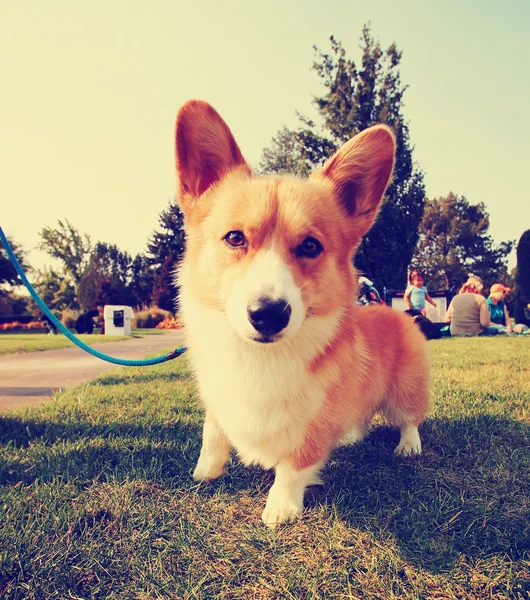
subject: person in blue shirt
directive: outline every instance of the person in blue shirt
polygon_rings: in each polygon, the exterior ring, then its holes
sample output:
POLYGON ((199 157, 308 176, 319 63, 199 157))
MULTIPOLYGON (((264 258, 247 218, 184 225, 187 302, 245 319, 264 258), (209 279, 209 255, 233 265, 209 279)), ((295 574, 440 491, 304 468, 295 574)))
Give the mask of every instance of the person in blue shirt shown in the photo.
POLYGON ((409 283, 404 295, 404 300, 408 310, 417 310, 424 316, 426 316, 425 303, 429 302, 432 306, 436 307, 437 305, 429 295, 427 289, 424 285, 424 278, 422 273, 418 270, 412 270, 409 275, 408 279, 409 283))
POLYGON ((490 314, 490 319, 492 324, 506 327, 507 331, 511 332, 512 330, 510 318, 505 303, 505 297, 510 290, 511 289, 499 283, 491 285, 490 294, 487 300, 487 303, 490 314))

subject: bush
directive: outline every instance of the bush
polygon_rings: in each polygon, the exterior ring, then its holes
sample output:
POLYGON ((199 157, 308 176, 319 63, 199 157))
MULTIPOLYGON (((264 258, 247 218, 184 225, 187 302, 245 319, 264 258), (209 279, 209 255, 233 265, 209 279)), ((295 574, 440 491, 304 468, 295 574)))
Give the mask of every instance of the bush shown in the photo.
POLYGON ((137 328, 156 328, 158 324, 167 319, 171 319, 172 315, 169 311, 161 309, 158 307, 152 307, 147 310, 137 312, 132 322, 132 327, 137 328))
POLYGON ((517 264, 515 282, 515 301, 514 312, 515 322, 530 325, 530 320, 525 317, 525 309, 530 302, 530 230, 526 230, 522 235, 517 246, 517 264))
POLYGON ((64 309, 61 314, 60 321, 64 325, 69 329, 74 329, 76 321, 81 311, 69 309, 64 309))

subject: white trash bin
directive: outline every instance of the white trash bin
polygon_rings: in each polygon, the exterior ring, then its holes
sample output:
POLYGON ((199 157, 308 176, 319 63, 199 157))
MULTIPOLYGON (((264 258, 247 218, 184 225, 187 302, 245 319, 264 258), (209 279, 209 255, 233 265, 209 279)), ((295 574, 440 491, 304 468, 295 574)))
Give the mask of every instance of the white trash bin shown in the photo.
POLYGON ((105 331, 105 335, 118 336, 131 336, 131 322, 134 317, 134 312, 130 306, 112 305, 105 305, 104 310, 105 331))

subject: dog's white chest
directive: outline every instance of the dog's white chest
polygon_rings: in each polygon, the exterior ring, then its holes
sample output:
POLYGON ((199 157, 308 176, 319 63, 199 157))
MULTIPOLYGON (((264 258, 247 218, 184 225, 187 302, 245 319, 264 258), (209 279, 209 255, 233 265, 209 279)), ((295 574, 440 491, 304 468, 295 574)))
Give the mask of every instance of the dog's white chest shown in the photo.
POLYGON ((308 322, 295 341, 270 346, 255 344, 242 339, 236 334, 224 315, 200 306, 184 292, 181 296, 181 309, 185 320, 191 360, 196 373, 202 399, 245 463, 258 463, 268 468, 272 467, 303 444, 308 425, 317 416, 325 401, 325 390, 322 382, 310 372, 311 362, 332 337, 339 319, 338 315, 314 323, 308 322))
POLYGON ((246 348, 237 343, 224 348, 200 345, 193 354, 201 395, 208 409, 212 411, 218 422, 246 463, 256 462, 268 467, 274 466, 281 457, 297 448, 303 441, 307 425, 317 412, 324 398, 324 392, 308 373, 303 360, 285 353, 255 351, 253 347, 245 343, 246 348))

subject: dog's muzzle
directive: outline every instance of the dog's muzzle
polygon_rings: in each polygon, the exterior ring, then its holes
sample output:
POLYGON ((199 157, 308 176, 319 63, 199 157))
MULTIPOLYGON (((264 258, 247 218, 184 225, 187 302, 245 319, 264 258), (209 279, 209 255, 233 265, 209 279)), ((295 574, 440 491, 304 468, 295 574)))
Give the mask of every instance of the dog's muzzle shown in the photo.
POLYGON ((273 300, 269 298, 261 298, 247 306, 248 319, 256 331, 263 336, 268 337, 273 336, 279 333, 288 325, 291 314, 291 306, 284 300, 273 300))

